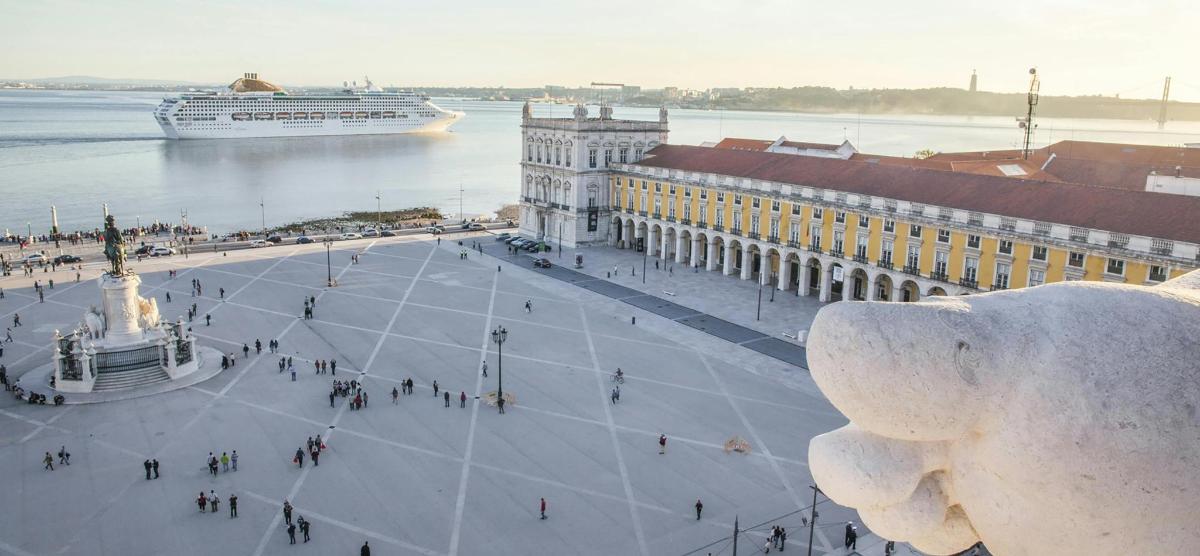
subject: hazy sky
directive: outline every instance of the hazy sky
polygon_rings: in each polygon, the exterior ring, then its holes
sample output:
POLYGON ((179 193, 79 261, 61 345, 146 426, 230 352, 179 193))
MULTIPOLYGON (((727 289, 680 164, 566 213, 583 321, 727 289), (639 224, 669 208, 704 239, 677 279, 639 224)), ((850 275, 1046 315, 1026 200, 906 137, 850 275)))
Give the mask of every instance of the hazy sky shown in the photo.
POLYGON ((632 0, 538 2, 530 0, 379 1, 245 0, 234 1, 0 0, 0 79, 76 75, 228 82, 248 71, 285 85, 332 85, 367 74, 381 85, 585 85, 593 81, 678 87, 827 85, 840 88, 966 86, 972 69, 978 69, 982 90, 1019 91, 1027 87, 1027 67, 1037 65, 1043 77, 1043 94, 1120 94, 1124 97, 1159 97, 1163 76, 1174 76, 1173 99, 1200 100, 1200 33, 1200 2, 1159 0, 976 1, 632 0))

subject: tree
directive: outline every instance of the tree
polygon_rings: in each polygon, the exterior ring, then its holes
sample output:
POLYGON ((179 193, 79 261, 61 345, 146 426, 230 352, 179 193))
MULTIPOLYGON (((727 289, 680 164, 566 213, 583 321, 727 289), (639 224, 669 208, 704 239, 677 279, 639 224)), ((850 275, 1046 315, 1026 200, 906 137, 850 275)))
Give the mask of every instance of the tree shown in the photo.
POLYGON ((919 150, 914 154, 915 159, 920 159, 922 160, 930 157, 936 154, 933 150, 926 148, 919 150))

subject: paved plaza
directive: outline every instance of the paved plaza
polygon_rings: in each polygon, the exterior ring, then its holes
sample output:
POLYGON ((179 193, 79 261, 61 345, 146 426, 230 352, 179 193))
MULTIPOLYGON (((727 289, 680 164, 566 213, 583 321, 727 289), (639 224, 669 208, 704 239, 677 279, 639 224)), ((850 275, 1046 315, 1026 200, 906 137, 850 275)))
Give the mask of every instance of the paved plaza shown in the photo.
MULTIPOLYGON (((532 271, 526 260, 477 254, 462 259, 456 241, 492 243, 490 235, 465 235, 436 242, 428 237, 337 242, 329 256, 338 287, 326 289, 327 251, 319 244, 182 256, 130 263, 143 279, 142 295, 155 297, 165 318, 175 319, 195 302, 200 314, 192 324, 201 344, 237 354, 235 366, 196 386, 146 398, 92 405, 32 406, 0 397, 0 462, 7 494, 0 498, 0 554, 210 554, 353 554, 368 541, 374 554, 655 554, 728 554, 735 516, 743 529, 738 553, 760 552, 772 525, 786 527, 788 552, 805 550, 809 531, 800 524, 812 501, 807 456, 809 438, 847 423, 819 392, 805 370, 608 297, 532 271), (503 390, 516 400, 502 416, 481 397, 496 390, 501 362, 488 332, 502 325, 509 333, 503 347, 503 390), (312 524, 311 542, 290 546, 281 511, 285 498, 312 524), (350 410, 346 398, 328 398, 332 379, 362 381, 370 397, 366 409, 350 410), (294 452, 316 434, 328 445, 317 466, 292 464, 294 452), (209 475, 205 458, 237 450, 238 470, 209 475), (212 490, 224 501, 218 514, 200 514, 195 498, 212 490), (42 456, 66 446, 72 465, 43 470, 42 456), (416 391, 393 404, 390 391, 411 376, 416 391), (313 373, 314 359, 337 359, 337 375, 313 373), (726 452, 724 443, 736 435, 751 444, 749 454, 726 452), (149 458, 161 462, 161 479, 145 480, 142 464, 149 458), (611 375, 619 366, 628 376, 614 405, 611 375), (277 371, 279 355, 293 357, 298 380, 277 371), (303 299, 316 296, 314 319, 302 319, 303 299), (450 408, 432 392, 433 381, 451 394, 450 408), (240 517, 229 517, 227 499, 237 494, 240 517), (190 296, 192 278, 201 280, 203 297, 190 296), (539 498, 546 498, 548 520, 539 519, 539 498), (279 339, 281 355, 269 354, 265 345, 279 339), (658 435, 668 436, 666 454, 659 455, 658 435), (696 520, 696 499, 703 501, 703 518, 696 520), (265 346, 260 356, 252 349, 257 338, 265 346)), ((69 329, 98 298, 96 262, 75 283, 73 270, 33 276, 57 281, 40 303, 28 278, 1 279, 0 324, 8 328, 15 312, 22 318, 0 360, 13 378, 49 362, 52 331, 69 329)), ((687 273, 669 278, 691 306, 776 336, 784 329, 806 328, 817 303, 791 296, 770 306, 768 325, 747 322, 741 300, 724 315, 712 281, 735 283, 730 277, 687 273), (787 315, 781 302, 812 309, 797 318, 787 315)), ((844 523, 853 519, 860 530, 859 554, 882 554, 882 544, 849 511, 821 498, 814 554, 841 554, 844 523)))

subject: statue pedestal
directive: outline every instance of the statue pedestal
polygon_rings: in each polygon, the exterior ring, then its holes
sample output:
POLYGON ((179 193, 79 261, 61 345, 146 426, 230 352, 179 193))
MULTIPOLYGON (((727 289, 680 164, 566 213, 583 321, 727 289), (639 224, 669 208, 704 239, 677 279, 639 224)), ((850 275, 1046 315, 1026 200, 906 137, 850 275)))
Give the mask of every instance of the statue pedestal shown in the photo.
POLYGON ((144 338, 138 322, 140 311, 138 303, 138 291, 141 281, 137 275, 132 274, 116 277, 106 273, 100 280, 100 287, 102 294, 103 310, 106 320, 106 331, 104 343, 109 346, 117 346, 139 342, 144 338))

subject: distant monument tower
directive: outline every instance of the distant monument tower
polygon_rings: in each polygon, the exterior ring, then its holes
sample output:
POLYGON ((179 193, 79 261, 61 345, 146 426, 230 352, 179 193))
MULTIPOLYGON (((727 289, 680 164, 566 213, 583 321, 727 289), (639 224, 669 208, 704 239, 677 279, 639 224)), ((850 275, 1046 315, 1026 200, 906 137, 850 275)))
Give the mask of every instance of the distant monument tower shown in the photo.
POLYGON ((973 93, 977 91, 977 77, 976 70, 972 69, 972 74, 970 80, 969 88, 969 92, 973 93))

